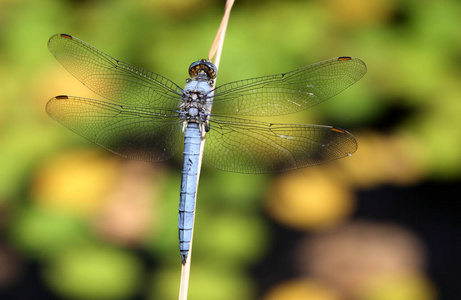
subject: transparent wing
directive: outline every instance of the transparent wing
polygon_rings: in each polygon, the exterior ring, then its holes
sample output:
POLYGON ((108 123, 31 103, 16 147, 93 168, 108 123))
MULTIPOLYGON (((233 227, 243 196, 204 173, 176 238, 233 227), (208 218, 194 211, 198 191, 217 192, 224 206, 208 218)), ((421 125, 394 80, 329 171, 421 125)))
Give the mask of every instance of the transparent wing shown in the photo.
POLYGON ((86 43, 74 37, 64 34, 58 34, 51 37, 48 43, 48 47, 51 52, 62 65, 74 76, 90 89, 101 96, 116 103, 134 105, 141 107, 156 107, 162 109, 173 109, 177 107, 181 104, 182 89, 168 79, 159 75, 141 68, 118 60, 108 55, 86 43))
POLYGON ((280 172, 315 165, 347 156, 355 152, 357 148, 357 143, 354 137, 347 131, 329 126, 286 124, 275 124, 235 118, 218 116, 213 115, 210 119, 210 130, 206 136, 204 156, 204 161, 221 170, 251 174, 280 172))
POLYGON ((222 85, 214 90, 215 95, 212 110, 213 114, 252 116, 274 116, 294 113, 300 111, 305 110, 336 95, 360 79, 366 72, 366 66, 360 59, 348 57, 339 57, 307 66, 287 73, 237 81, 222 85))
POLYGON ((46 108, 47 113, 55 120, 76 133, 101 146, 123 157, 139 160, 153 162, 163 161, 172 157, 182 142, 181 123, 176 112, 167 110, 151 109, 120 105, 90 99, 68 96, 58 96, 48 101, 46 108))

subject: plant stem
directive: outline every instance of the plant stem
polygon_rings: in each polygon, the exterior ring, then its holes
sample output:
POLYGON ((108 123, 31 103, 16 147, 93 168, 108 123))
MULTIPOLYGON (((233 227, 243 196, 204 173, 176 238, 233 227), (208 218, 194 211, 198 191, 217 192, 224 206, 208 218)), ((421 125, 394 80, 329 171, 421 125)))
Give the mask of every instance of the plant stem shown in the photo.
MULTIPOLYGON (((234 3, 234 0, 227 0, 225 11, 222 21, 210 50, 208 59, 211 61, 214 55, 216 54, 214 62, 215 65, 218 69, 219 67, 220 60, 229 18, 231 9, 234 3)), ((179 294, 179 300, 187 300, 190 273, 191 255, 192 255, 193 229, 190 244, 189 252, 185 263, 181 265, 181 274, 179 294)), ((198 192, 198 184, 199 180, 202 161, 203 153, 205 142, 205 138, 202 138, 200 146, 199 164, 197 178, 197 190, 198 192)), ((194 213, 194 225, 195 223, 195 211, 194 213)), ((195 202, 197 199, 197 192, 195 198, 195 202)), ((214 84, 217 82, 214 80, 214 84)))

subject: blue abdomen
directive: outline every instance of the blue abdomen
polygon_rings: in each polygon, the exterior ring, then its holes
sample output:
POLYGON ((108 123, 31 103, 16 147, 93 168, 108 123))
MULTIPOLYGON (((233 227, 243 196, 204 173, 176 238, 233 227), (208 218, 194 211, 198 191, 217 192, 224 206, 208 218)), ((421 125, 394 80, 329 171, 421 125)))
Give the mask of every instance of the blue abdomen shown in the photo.
POLYGON ((200 129, 198 123, 189 123, 185 132, 183 165, 181 183, 180 197, 178 223, 179 233, 180 251, 183 263, 185 263, 190 247, 194 218, 195 202, 197 187, 197 178, 199 159, 201 136, 200 129))

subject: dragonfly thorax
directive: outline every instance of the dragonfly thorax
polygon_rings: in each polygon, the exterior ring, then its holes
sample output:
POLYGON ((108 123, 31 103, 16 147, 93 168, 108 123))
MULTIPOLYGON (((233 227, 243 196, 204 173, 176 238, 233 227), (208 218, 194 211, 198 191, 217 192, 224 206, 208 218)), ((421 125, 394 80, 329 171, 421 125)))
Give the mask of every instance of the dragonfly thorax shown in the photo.
POLYGON ((186 85, 184 89, 180 114, 180 118, 184 123, 184 129, 188 123, 197 123, 205 125, 205 131, 207 131, 208 117, 210 113, 211 99, 209 96, 212 89, 212 82, 207 73, 201 71, 192 78, 191 78, 186 81, 186 85))

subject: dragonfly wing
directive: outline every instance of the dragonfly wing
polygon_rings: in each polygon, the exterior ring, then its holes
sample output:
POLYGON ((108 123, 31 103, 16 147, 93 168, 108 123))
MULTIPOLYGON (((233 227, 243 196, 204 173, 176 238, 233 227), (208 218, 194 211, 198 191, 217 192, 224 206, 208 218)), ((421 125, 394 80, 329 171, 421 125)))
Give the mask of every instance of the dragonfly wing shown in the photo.
POLYGON ((182 89, 174 83, 168 79, 159 75, 136 66, 123 62, 112 57, 84 42, 74 37, 64 34, 58 34, 51 37, 48 43, 48 47, 51 52, 62 65, 74 76, 90 89, 96 93, 116 103, 140 106, 141 107, 155 107, 163 109, 172 109, 178 107, 181 103, 182 89))
POLYGON ((181 131, 181 123, 176 112, 165 110, 141 108, 132 106, 120 105, 97 100, 68 96, 58 96, 48 101, 46 108, 47 113, 55 120, 76 133, 101 146, 123 157, 139 160, 153 162, 163 161, 172 157, 180 146, 182 136, 181 131))
POLYGON ((274 116, 294 113, 300 111, 305 110, 336 95, 363 77, 366 72, 366 66, 360 59, 348 57, 339 57, 310 65, 287 73, 267 76, 232 82, 218 87, 214 91, 214 99, 212 112, 216 114, 251 116, 274 116))
POLYGON ((206 136, 204 161, 221 170, 252 174, 281 172, 315 165, 347 156, 355 152, 357 148, 357 143, 355 139, 349 132, 335 127, 327 126, 292 124, 277 124, 213 115, 210 119, 210 130, 206 136))

